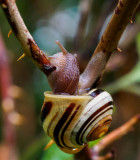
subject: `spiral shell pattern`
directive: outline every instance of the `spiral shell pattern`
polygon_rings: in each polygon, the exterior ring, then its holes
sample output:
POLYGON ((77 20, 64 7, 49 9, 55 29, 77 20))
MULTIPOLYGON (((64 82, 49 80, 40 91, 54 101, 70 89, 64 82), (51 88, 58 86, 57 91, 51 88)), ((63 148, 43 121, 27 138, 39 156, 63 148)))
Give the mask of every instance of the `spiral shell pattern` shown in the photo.
POLYGON ((113 101, 109 93, 100 89, 93 89, 95 90, 91 90, 89 93, 82 95, 77 95, 73 96, 69 95, 54 95, 48 92, 44 93, 45 97, 41 112, 41 119, 43 123, 43 127, 46 133, 52 138, 59 148, 65 152, 70 153, 75 153, 79 151, 84 147, 87 142, 92 141, 98 138, 99 138, 107 132, 112 120, 113 105, 113 101))

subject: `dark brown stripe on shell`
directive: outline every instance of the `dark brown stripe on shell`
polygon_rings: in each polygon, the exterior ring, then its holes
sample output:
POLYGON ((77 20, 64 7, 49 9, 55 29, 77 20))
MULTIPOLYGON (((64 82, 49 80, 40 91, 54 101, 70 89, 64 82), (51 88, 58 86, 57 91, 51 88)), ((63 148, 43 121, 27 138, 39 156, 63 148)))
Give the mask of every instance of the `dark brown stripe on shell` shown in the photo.
POLYGON ((104 92, 102 89, 98 89, 96 90, 91 93, 90 92, 90 96, 95 97, 101 93, 104 92))
POLYGON ((43 104, 43 107, 41 111, 41 120, 43 123, 45 119, 48 114, 49 114, 52 107, 52 102, 50 101, 46 102, 43 104))
POLYGON ((103 122, 105 123, 113 121, 111 120, 113 119, 109 119, 105 121, 103 122))
MULTIPOLYGON (((89 122, 99 113, 103 110, 110 105, 112 105, 113 102, 111 101, 107 103, 100 108, 89 117, 82 126, 79 130, 76 136, 76 140, 77 144, 81 145, 83 143, 80 143, 79 138, 79 137, 81 133, 89 122)), ((96 119, 97 118, 93 119, 96 120, 96 119)), ((93 121, 92 120, 92 122, 93 122, 93 121)), ((88 124, 88 126, 89 126, 89 125, 88 124)))
POLYGON ((73 110, 76 104, 75 103, 71 103, 65 111, 63 115, 57 124, 54 130, 54 134, 53 132, 54 136, 54 139, 57 145, 61 147, 62 147, 59 141, 59 133, 61 129, 65 123, 68 117, 69 117, 73 110))
MULTIPOLYGON (((103 112, 90 122, 90 124, 85 128, 83 133, 82 134, 80 139, 81 141, 82 144, 83 142, 82 143, 83 136, 86 131, 95 120, 106 112, 114 108, 112 107, 111 107, 109 108, 103 112)), ((97 121, 97 123, 98 123, 98 122, 97 121)), ((95 125, 96 125, 96 124, 95 123, 95 125)))
MULTIPOLYGON (((109 119, 105 121, 104 124, 110 122, 111 124, 112 119, 109 119)), ((90 134, 94 134, 92 133, 96 132, 96 130, 101 126, 98 126, 98 127, 94 129, 94 131, 90 134)), ((95 126, 97 124, 96 122, 95 126)))
POLYGON ((61 134, 61 140, 63 144, 65 147, 70 147, 66 145, 63 138, 65 132, 69 125, 72 121, 78 111, 80 107, 80 104, 76 109, 71 117, 63 129, 62 133, 61 134))
POLYGON ((51 120, 48 126, 47 131, 47 133, 50 137, 49 130, 50 132, 50 128, 52 124, 56 118, 58 114, 58 112, 56 112, 56 113, 51 120))

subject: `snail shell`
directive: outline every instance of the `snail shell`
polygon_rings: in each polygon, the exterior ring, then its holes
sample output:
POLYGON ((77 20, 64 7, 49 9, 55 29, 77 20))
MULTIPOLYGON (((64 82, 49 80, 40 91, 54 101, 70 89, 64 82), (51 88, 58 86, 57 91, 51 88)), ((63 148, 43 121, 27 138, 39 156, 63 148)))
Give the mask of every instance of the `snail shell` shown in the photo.
POLYGON ((43 127, 45 131, 53 140, 61 150, 67 153, 76 153, 80 151, 85 146, 87 142, 92 141, 99 138, 107 132, 112 120, 113 104, 112 106, 113 101, 109 93, 100 89, 94 89, 93 91, 92 89, 89 93, 82 95, 74 95, 76 96, 68 95, 55 95, 49 92, 44 93, 45 97, 41 112, 41 119, 43 123, 43 127))

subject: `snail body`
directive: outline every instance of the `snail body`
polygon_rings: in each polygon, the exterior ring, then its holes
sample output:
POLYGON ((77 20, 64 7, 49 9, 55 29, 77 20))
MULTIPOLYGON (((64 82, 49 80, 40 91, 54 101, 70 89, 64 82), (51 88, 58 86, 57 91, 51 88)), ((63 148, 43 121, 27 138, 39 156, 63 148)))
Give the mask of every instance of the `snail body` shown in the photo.
POLYGON ((74 55, 68 52, 67 51, 61 44, 59 41, 56 41, 56 42, 60 48, 62 52, 57 53, 52 56, 49 57, 49 60, 52 65, 56 67, 56 70, 51 73, 48 77, 48 80, 54 94, 55 93, 59 94, 63 93, 72 95, 75 94, 78 88, 79 77, 80 75, 79 66, 77 60, 76 55, 74 55))
POLYGON ((107 132, 112 120, 113 104, 112 106, 113 101, 109 93, 100 89, 94 89, 89 92, 85 94, 81 95, 57 95, 53 94, 50 92, 45 92, 44 94, 45 96, 44 103, 41 110, 41 119, 43 123, 43 127, 47 135, 50 136, 57 145, 61 150, 67 153, 76 153, 83 149, 88 142, 99 138, 107 132))

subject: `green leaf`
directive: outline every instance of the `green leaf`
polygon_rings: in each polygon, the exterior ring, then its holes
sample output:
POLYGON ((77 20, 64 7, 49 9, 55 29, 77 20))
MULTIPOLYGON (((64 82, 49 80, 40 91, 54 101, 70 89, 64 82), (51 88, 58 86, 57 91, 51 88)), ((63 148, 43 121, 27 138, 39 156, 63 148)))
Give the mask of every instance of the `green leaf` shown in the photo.
POLYGON ((50 148, 45 151, 44 150, 43 156, 41 160, 72 160, 73 159, 73 155, 71 154, 67 154, 62 151, 58 148, 56 144, 53 144, 50 148))
POLYGON ((89 142, 88 144, 90 148, 94 147, 95 145, 99 143, 102 138, 99 138, 99 139, 89 142))

